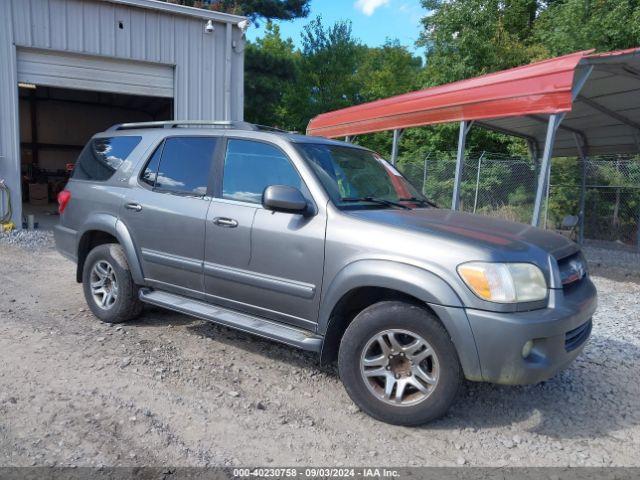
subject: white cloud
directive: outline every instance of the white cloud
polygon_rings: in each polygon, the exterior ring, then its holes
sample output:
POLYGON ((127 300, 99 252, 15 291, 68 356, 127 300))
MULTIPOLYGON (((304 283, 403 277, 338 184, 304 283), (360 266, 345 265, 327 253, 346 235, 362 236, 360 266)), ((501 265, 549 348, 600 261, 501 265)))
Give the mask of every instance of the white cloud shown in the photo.
POLYGON ((370 16, 380 7, 388 4, 390 0, 357 0, 354 5, 356 9, 360 10, 363 13, 368 16, 370 16))

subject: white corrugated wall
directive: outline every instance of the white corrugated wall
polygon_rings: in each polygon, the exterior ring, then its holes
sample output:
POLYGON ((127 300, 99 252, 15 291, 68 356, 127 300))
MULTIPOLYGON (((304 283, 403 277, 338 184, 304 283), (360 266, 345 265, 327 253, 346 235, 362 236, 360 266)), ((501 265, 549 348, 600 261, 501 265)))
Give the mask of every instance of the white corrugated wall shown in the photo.
POLYGON ((243 101, 244 39, 237 25, 238 18, 221 16, 214 21, 215 31, 209 34, 204 32, 205 18, 125 5, 103 0, 0 0, 0 155, 5 157, 0 164, 0 178, 6 178, 14 191, 14 209, 19 219, 20 202, 18 186, 20 177, 17 100, 16 47, 22 50, 32 48, 69 52, 171 65, 175 69, 174 110, 176 119, 224 119, 241 120, 243 116, 243 101))

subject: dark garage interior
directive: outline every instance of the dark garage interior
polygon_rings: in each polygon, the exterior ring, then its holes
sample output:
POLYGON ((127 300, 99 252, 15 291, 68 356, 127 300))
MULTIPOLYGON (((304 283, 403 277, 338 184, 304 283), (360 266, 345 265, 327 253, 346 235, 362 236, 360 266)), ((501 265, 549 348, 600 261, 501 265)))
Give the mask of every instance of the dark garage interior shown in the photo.
POLYGON ((143 121, 167 120, 173 118, 173 100, 169 98, 151 97, 92 91, 65 89, 19 83, 19 101, 23 224, 33 220, 39 228, 46 228, 57 221, 57 211, 56 196, 63 188, 72 172, 77 156, 91 136, 117 123, 143 121))

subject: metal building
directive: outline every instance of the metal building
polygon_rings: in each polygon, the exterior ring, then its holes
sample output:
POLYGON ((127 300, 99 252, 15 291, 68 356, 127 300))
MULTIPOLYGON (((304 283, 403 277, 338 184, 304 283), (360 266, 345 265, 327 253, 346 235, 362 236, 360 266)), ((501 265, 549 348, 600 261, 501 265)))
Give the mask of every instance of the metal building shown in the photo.
POLYGON ((31 175, 27 182, 37 181, 47 185, 50 202, 55 195, 55 172, 61 173, 91 134, 115 121, 182 119, 243 120, 244 18, 152 0, 1 0, 0 5, 0 179, 4 179, 11 191, 14 224, 22 225, 21 202, 26 197, 25 176, 31 175))

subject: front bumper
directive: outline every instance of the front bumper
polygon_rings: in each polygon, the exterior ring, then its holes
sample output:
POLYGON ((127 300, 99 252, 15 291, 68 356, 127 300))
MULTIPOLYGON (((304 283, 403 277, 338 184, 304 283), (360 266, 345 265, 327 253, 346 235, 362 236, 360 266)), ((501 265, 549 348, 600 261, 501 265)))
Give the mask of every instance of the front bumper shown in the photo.
POLYGON ((595 287, 589 278, 585 278, 580 284, 567 290, 552 290, 547 308, 528 312, 508 313, 500 313, 469 309, 465 309, 472 330, 480 363, 482 379, 488 382, 513 385, 537 383, 553 376, 577 357, 582 350, 590 333, 590 322, 597 306, 597 295, 595 287), (534 345, 530 355, 523 359, 522 348, 528 340, 533 340, 534 345))

